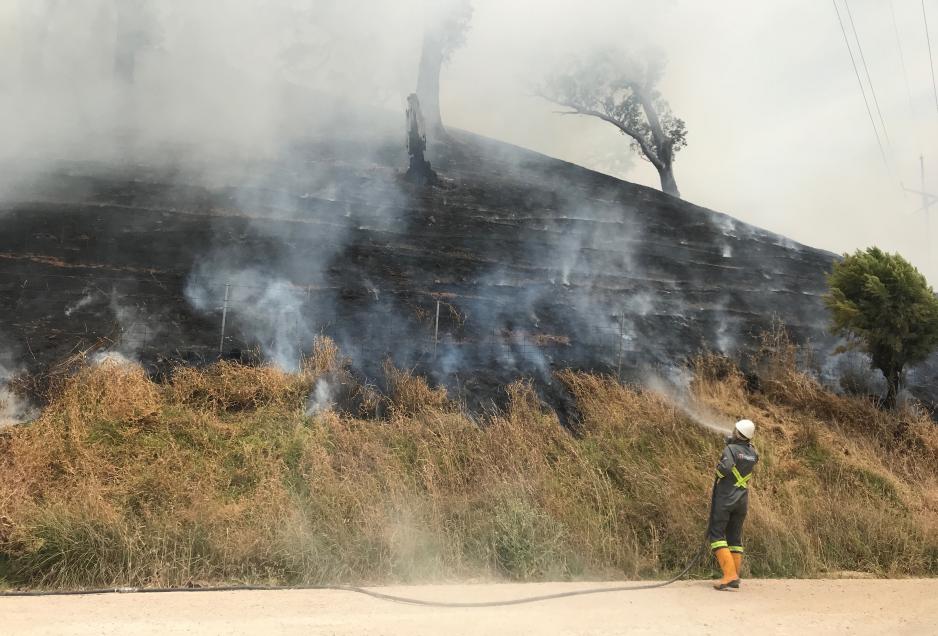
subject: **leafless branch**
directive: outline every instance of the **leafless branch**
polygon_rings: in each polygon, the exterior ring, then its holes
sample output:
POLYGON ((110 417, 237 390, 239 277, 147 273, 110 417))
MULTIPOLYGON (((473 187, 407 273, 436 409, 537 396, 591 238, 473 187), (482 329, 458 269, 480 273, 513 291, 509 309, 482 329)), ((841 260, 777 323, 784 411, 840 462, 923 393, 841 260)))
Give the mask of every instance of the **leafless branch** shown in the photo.
POLYGON ((599 111, 579 107, 575 104, 555 99, 540 92, 541 97, 558 105, 572 110, 568 111, 561 111, 557 114, 564 114, 589 116, 594 117, 611 124, 618 128, 622 132, 632 138, 639 147, 646 159, 659 169, 665 169, 664 164, 658 159, 654 150, 648 143, 640 132, 633 129, 622 122, 607 114, 599 111))

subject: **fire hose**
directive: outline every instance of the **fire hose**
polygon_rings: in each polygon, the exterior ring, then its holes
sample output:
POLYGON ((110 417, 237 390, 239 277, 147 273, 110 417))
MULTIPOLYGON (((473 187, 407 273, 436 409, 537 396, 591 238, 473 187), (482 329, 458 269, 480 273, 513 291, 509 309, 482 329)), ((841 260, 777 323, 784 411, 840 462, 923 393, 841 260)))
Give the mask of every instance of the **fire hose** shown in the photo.
POLYGON ((478 602, 454 602, 432 601, 382 593, 356 586, 326 585, 271 586, 261 585, 241 585, 175 588, 145 588, 132 587, 55 591, 14 591, 0 592, 0 597, 83 596, 89 595, 194 592, 265 591, 293 591, 326 590, 341 591, 360 594, 385 601, 426 607, 447 608, 480 608, 518 605, 578 596, 617 592, 645 590, 666 587, 685 577, 707 551, 703 545, 682 571, 667 580, 634 585, 600 587, 498 601, 478 602))

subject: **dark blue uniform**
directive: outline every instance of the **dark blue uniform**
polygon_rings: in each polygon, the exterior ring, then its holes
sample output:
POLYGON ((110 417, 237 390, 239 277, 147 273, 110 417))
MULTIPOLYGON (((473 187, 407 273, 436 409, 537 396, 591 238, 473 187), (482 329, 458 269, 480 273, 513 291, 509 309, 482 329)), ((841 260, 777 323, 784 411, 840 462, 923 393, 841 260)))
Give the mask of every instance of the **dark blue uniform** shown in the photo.
POLYGON ((743 553, 742 528, 748 509, 748 488, 753 469, 758 460, 758 453, 749 441, 729 437, 716 470, 716 477, 713 488, 710 517, 708 528, 708 539, 712 550, 726 547, 732 552, 743 553))

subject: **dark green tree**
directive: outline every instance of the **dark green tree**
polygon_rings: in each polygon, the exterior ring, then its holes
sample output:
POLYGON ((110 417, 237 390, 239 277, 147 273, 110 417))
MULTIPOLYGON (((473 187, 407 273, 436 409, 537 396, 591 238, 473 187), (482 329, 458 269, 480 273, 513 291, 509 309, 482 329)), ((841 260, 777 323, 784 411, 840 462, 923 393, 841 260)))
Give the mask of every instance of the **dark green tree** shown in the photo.
POLYGON ((539 96, 569 109, 561 114, 592 116, 614 126, 631 140, 631 148, 654 166, 659 175, 662 191, 680 198, 673 167, 677 152, 686 146, 687 131, 683 120, 675 116, 657 87, 664 74, 664 57, 652 52, 639 56, 632 56, 615 50, 602 50, 586 58, 575 60, 566 68, 550 75, 539 90, 539 96))
POLYGON ((898 254, 888 254, 874 247, 844 257, 834 268, 828 279, 830 290, 824 300, 832 314, 832 332, 845 338, 870 356, 872 367, 882 372, 887 382, 886 408, 895 408, 903 371, 906 367, 922 362, 938 347, 938 299, 922 274, 898 254))

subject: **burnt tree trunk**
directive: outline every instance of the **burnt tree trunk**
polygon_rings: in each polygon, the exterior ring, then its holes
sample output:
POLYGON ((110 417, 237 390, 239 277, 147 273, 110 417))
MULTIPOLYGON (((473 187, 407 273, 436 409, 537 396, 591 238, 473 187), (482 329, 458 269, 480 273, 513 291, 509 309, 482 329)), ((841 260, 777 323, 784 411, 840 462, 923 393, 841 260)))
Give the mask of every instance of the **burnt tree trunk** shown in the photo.
POLYGON ((424 37, 416 91, 427 128, 432 133, 445 132, 442 122, 440 107, 440 79, 443 62, 443 49, 442 44, 437 37, 427 33, 424 37))
POLYGON ((419 185, 431 185, 437 183, 438 179, 429 161, 425 159, 426 143, 425 120, 423 116, 419 98, 416 94, 411 94, 407 100, 406 122, 407 130, 407 149, 409 156, 409 167, 405 176, 410 181, 419 185))

